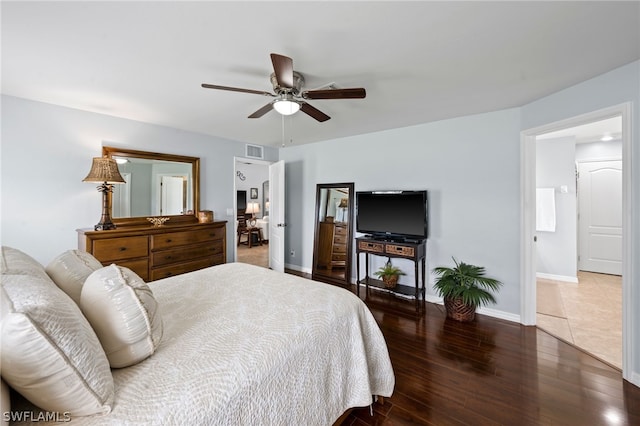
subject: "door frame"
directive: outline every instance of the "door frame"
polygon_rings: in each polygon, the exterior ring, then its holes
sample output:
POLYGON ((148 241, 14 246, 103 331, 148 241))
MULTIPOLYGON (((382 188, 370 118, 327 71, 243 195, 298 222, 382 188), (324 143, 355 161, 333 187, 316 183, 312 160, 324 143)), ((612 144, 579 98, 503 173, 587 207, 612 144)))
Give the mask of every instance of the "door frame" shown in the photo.
POLYGON ((622 194, 623 216, 622 225, 623 239, 622 272, 622 334, 623 346, 622 350, 623 378, 631 381, 631 362, 634 358, 632 340, 633 336, 632 309, 632 278, 631 273, 632 245, 630 236, 634 234, 631 212, 632 193, 631 189, 632 155, 631 131, 632 107, 630 102, 621 104, 529 129, 521 132, 520 150, 521 154, 520 168, 521 172, 520 178, 521 238, 520 265, 522 289, 521 294, 521 323, 525 325, 536 325, 536 269, 535 226, 536 150, 536 136, 617 116, 622 116, 622 163, 623 171, 622 194))

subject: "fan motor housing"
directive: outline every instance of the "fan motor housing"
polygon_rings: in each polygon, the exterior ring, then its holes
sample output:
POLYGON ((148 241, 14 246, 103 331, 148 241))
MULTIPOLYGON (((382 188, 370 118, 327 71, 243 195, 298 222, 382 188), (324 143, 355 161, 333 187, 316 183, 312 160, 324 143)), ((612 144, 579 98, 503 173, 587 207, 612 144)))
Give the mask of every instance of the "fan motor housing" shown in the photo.
POLYGON ((297 97, 300 93, 305 81, 303 75, 296 71, 293 71, 293 88, 288 88, 279 86, 276 78, 275 73, 271 73, 270 78, 271 83, 273 87, 274 92, 278 94, 289 93, 297 97))

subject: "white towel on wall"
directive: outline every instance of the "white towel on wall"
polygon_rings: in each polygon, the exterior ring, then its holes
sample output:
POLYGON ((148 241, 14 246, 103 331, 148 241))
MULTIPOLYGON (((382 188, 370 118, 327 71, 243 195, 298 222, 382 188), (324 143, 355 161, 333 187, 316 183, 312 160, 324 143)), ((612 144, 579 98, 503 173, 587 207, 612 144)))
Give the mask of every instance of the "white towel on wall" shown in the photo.
POLYGON ((555 188, 536 188, 536 231, 556 232, 556 219, 555 196, 555 188))

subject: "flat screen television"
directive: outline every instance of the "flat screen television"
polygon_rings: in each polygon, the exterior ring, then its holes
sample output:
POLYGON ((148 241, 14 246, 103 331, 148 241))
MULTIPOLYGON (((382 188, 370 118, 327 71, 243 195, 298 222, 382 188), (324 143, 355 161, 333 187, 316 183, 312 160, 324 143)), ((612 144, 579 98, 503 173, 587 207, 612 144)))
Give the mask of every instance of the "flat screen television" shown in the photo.
POLYGON ((428 234, 428 209, 427 190, 422 191, 364 191, 356 192, 356 230, 361 233, 367 234, 374 238, 405 241, 409 241, 426 239, 428 234))

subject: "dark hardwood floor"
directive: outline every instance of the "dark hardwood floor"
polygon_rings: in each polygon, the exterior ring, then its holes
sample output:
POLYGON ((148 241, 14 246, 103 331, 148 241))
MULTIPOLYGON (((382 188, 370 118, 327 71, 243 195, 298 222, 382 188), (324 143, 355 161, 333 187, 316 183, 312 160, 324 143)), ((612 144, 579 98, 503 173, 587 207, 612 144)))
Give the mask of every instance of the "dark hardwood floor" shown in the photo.
MULTIPOLYGON (((473 323, 460 323, 446 318, 443 306, 427 303, 424 317, 418 318, 368 304, 386 339, 396 378, 395 391, 391 398, 386 398, 383 405, 375 403, 373 417, 369 407, 354 410, 342 424, 355 426, 372 425, 640 425, 640 389, 623 380, 620 371, 536 328, 479 315, 473 323)), ((412 301, 391 304, 400 309, 412 301)))

